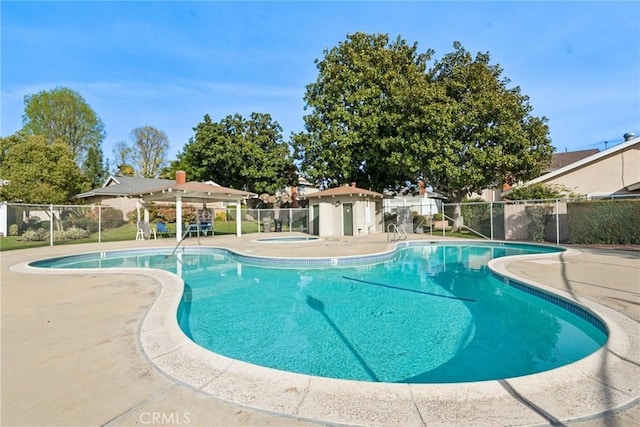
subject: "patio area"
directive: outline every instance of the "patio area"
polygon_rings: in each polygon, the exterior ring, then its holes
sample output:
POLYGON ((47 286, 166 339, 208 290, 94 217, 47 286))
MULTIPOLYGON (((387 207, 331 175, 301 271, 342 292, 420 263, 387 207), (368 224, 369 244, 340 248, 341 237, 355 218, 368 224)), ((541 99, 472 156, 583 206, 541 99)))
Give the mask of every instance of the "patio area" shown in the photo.
MULTIPOLYGON (((572 248, 570 253, 529 259, 500 259, 494 266, 502 273, 552 289, 596 311, 610 326, 611 338, 604 348, 573 365, 536 375, 500 381, 442 385, 429 389, 420 385, 384 389, 346 381, 292 383, 288 377, 258 378, 252 370, 233 366, 209 382, 206 370, 173 361, 171 366, 162 364, 163 355, 144 352, 141 336, 148 328, 159 302, 172 285, 163 276, 140 271, 121 274, 76 271, 72 274, 31 274, 18 265, 33 260, 69 254, 132 248, 173 247, 175 241, 151 240, 63 246, 1 252, 2 349, 1 425, 208 425, 240 426, 343 425, 576 425, 586 427, 640 425, 640 251, 585 248, 572 248), (282 403, 293 401, 292 410, 282 403), (181 370, 183 376, 167 375, 181 370)), ((182 244, 223 247, 251 256, 351 256, 390 250, 386 234, 275 244, 257 243, 255 235, 188 238, 182 244)), ((443 237, 416 235, 409 238, 437 241, 443 237)))

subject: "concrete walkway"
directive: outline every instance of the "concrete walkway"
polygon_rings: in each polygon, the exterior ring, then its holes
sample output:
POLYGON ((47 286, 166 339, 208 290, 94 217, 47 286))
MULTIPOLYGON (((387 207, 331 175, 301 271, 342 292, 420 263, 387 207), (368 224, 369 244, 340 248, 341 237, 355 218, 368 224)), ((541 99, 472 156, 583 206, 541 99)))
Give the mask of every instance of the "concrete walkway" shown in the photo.
MULTIPOLYGON (((2 318, 1 365, 2 373, 1 426, 72 425, 201 425, 205 426, 314 425, 310 417, 294 418, 228 402, 196 390, 191 384, 176 381, 157 369, 143 350, 139 337, 141 325, 160 292, 157 279, 145 274, 82 273, 78 274, 25 274, 10 268, 28 261, 60 255, 138 247, 173 246, 174 241, 166 240, 111 243, 49 247, 0 253, 2 318)), ((552 403, 531 400, 514 389, 509 401, 497 402, 493 416, 483 419, 479 413, 465 419, 463 414, 450 413, 451 425, 503 425, 501 414, 518 403, 523 413, 520 424, 561 423, 584 426, 617 426, 640 425, 640 356, 637 345, 640 332, 640 252, 582 249, 577 255, 507 262, 501 266, 510 274, 554 288, 586 304, 607 307, 620 314, 627 327, 623 355, 606 348, 598 358, 600 376, 600 396, 583 396, 580 388, 568 391, 584 401, 599 400, 589 409, 556 408, 552 403)), ((256 256, 346 256, 380 252, 390 249, 385 235, 275 245, 255 242, 256 234, 242 237, 220 236, 186 240, 185 245, 221 246, 256 256)), ((423 425, 448 424, 434 409, 433 418, 429 418, 428 411, 418 409, 423 425)), ((350 417, 326 418, 320 424, 350 423, 350 417)), ((401 425, 387 420, 402 419, 391 417, 368 423, 401 425)), ((432 240, 437 237, 415 236, 432 240)), ((456 408, 443 408, 455 412, 456 408)))

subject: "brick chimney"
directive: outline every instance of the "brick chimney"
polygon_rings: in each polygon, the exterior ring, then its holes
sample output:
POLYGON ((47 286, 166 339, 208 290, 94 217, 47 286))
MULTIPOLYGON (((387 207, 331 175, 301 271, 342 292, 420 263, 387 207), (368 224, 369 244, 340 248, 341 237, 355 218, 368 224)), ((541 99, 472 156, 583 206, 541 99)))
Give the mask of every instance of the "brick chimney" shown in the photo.
POLYGON ((186 172, 184 171, 177 171, 176 174, 176 184, 185 184, 186 182, 186 172))

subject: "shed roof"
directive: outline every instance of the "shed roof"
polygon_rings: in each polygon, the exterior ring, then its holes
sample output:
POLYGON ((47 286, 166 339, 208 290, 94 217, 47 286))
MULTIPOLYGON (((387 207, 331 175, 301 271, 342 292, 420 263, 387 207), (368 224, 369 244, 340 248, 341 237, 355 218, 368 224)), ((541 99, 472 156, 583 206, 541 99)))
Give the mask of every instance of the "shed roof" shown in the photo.
POLYGON ((339 187, 336 187, 321 191, 309 194, 304 196, 305 199, 316 198, 329 197, 342 196, 363 197, 363 196, 384 198, 383 194, 369 190, 363 189, 354 186, 347 185, 339 187))

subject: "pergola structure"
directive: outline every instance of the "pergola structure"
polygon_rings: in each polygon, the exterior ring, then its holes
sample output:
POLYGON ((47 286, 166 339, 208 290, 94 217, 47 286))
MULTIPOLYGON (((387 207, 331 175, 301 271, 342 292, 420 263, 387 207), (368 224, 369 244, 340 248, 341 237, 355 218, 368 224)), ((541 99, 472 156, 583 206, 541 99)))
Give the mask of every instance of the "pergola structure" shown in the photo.
POLYGON ((241 236, 241 202, 249 198, 257 196, 255 193, 233 189, 213 184, 209 184, 200 182, 186 182, 186 174, 183 170, 176 173, 176 179, 175 184, 161 187, 134 194, 140 198, 143 202, 151 201, 176 202, 176 241, 181 241, 183 237, 182 232, 182 203, 200 203, 205 207, 207 202, 217 202, 221 201, 236 202, 236 235, 241 236))

